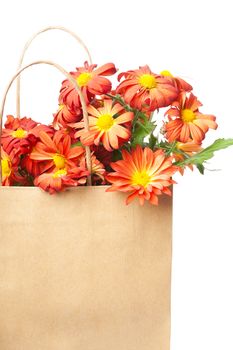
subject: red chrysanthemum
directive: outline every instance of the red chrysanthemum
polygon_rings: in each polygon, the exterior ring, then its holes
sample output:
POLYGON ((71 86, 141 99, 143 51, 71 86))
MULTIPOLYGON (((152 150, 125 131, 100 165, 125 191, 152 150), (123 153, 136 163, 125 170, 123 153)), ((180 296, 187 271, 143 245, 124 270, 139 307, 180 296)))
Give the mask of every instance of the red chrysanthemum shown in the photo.
MULTIPOLYGON (((116 73, 116 69, 114 63, 108 63, 96 69, 94 69, 98 66, 94 64, 90 65, 86 61, 83 67, 76 68, 78 71, 70 73, 77 82, 81 90, 87 104, 91 102, 95 95, 100 95, 108 93, 111 89, 111 82, 104 76, 110 76, 116 73)), ((69 80, 63 81, 59 100, 61 104, 65 104, 70 110, 77 112, 77 109, 81 108, 80 98, 74 86, 69 80)))
POLYGON ((173 80, 166 79, 165 77, 152 73, 148 65, 147 65, 136 70, 130 70, 126 72, 120 74, 118 78, 119 82, 122 77, 126 78, 119 85, 116 90, 117 93, 123 96, 126 103, 131 105, 134 108, 141 110, 149 111, 153 111, 161 107, 165 107, 169 105, 177 98, 178 94, 178 90, 173 80))
POLYGON ((216 117, 212 115, 203 114, 199 112, 199 107, 203 105, 197 100, 199 99, 191 93, 188 97, 184 92, 179 95, 178 101, 173 102, 172 107, 165 113, 168 117, 168 122, 164 125, 165 131, 165 136, 169 142, 178 141, 185 143, 191 138, 195 143, 200 144, 205 137, 205 135, 209 128, 213 129, 217 129, 216 117))
POLYGON ((7 115, 7 120, 5 124, 5 127, 2 132, 2 145, 5 150, 9 155, 14 149, 14 152, 18 151, 21 155, 27 153, 30 148, 31 144, 37 140, 34 134, 32 134, 32 130, 39 124, 35 122, 30 118, 15 118, 11 115, 7 115))
POLYGON ((13 151, 19 155, 21 154, 25 154, 29 153, 31 148, 34 146, 37 141, 39 134, 42 130, 51 135, 54 132, 51 127, 45 125, 39 124, 31 119, 26 117, 22 118, 16 118, 11 115, 7 115, 7 120, 5 124, 5 127, 2 132, 2 144, 5 151, 9 154, 13 151))

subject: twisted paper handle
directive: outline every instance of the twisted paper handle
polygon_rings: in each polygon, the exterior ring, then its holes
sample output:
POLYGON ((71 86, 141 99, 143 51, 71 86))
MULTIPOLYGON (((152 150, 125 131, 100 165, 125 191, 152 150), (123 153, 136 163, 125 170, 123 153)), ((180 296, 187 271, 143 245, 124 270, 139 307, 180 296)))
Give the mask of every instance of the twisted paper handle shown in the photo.
MULTIPOLYGON (((1 145, 2 125, 3 121, 3 117, 6 99, 10 88, 17 77, 19 77, 22 72, 28 68, 35 65, 44 64, 50 65, 54 67, 62 73, 74 86, 79 95, 82 108, 83 111, 84 123, 85 130, 88 131, 89 129, 89 122, 87 108, 86 103, 80 88, 77 83, 75 79, 61 66, 58 64, 51 61, 46 61, 42 60, 40 61, 36 61, 29 64, 17 71, 8 84, 4 94, 3 97, 0 113, 0 145, 1 145)), ((85 148, 86 152, 86 158, 87 168, 91 175, 91 155, 90 147, 86 146, 85 148)), ((0 163, 0 185, 2 185, 2 173, 1 160, 0 163)), ((87 185, 91 185, 91 176, 90 174, 87 179, 87 185)), ((0 148, 0 161, 1 159, 1 147, 0 148)))
MULTIPOLYGON (((89 51, 87 47, 83 41, 76 34, 70 30, 64 27, 58 26, 51 26, 43 29, 34 34, 28 41, 25 45, 25 46, 20 57, 20 58, 17 71, 18 70, 20 70, 27 50, 36 37, 45 32, 52 30, 60 30, 65 32, 69 34, 77 40, 79 44, 83 47, 86 52, 88 56, 89 62, 91 65, 92 61, 91 56, 89 51)), ((20 74, 17 79, 16 96, 16 116, 20 118, 20 74)))

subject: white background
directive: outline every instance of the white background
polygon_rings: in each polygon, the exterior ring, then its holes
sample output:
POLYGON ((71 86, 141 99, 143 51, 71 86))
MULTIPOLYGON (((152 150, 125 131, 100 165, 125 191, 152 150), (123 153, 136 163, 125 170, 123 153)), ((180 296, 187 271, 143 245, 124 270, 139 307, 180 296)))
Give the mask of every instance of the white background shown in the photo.
MULTIPOLYGON (((233 80, 233 42, 232 38, 233 28, 231 2, 226 0, 218 1, 152 1, 148 0, 134 1, 70 1, 8 1, 1 2, 0 41, 1 46, 0 67, 0 91, 1 95, 11 75, 15 72, 19 56, 24 43, 36 31, 50 25, 60 25, 68 27, 80 35, 89 48, 95 62, 101 64, 113 61, 120 70, 136 68, 140 65, 149 64, 154 72, 158 73, 165 69, 188 80, 194 87, 194 91, 204 105, 202 111, 216 115, 219 126, 217 131, 210 131, 206 139, 206 145, 221 137, 233 137, 233 112, 232 108, 233 80)), ((178 184, 174 191, 174 217, 172 319, 172 350, 233 350, 233 214, 232 197, 233 147, 218 154, 207 167, 211 169, 222 169, 218 171, 207 171, 205 176, 187 171, 184 177, 177 177, 178 184)), ((34 67, 22 76, 22 114, 44 122, 50 122, 57 107, 57 99, 60 83, 63 77, 52 68, 46 67, 34 67)), ((85 53, 68 34, 56 31, 41 35, 32 45, 25 59, 27 63, 36 59, 49 59, 61 64, 70 71, 87 59, 85 53)), ((6 108, 6 113, 15 113, 14 89, 11 90, 6 108)))

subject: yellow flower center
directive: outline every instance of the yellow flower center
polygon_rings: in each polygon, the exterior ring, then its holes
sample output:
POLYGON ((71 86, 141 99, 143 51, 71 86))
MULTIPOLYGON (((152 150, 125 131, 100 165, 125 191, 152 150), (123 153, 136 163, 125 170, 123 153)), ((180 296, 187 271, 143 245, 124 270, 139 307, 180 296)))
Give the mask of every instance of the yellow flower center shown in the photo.
POLYGON ((61 169, 57 171, 53 174, 53 178, 56 178, 61 177, 67 175, 67 171, 64 167, 63 169, 61 169))
POLYGON ((27 135, 27 131, 23 129, 20 129, 20 128, 16 130, 11 133, 11 134, 14 138, 18 138, 21 139, 26 137, 27 135))
POLYGON ((111 114, 104 114, 99 116, 96 124, 101 131, 108 131, 114 124, 114 119, 111 114))
POLYGON ((64 156, 60 155, 61 154, 57 154, 53 156, 53 160, 55 165, 58 169, 60 169, 64 168, 66 160, 65 160, 64 156))
POLYGON ((139 83, 141 86, 146 88, 149 89, 155 88, 157 84, 156 81, 155 77, 153 75, 149 74, 144 74, 142 75, 141 75, 139 79, 139 83))
POLYGON ((194 119, 196 119, 194 112, 190 109, 184 109, 183 111, 182 109, 181 116, 183 121, 187 123, 192 122, 193 122, 194 119))
POLYGON ((164 76, 167 77, 165 76, 169 77, 173 77, 173 75, 169 72, 171 71, 165 70, 164 70, 160 72, 160 75, 164 76))
POLYGON ((87 72, 84 72, 82 73, 78 76, 76 80, 79 86, 81 87, 86 86, 91 79, 92 78, 92 74, 87 72))
POLYGON ((11 163, 9 159, 6 158, 1 160, 2 172, 2 176, 3 178, 8 177, 11 175, 11 163))
POLYGON ((151 179, 148 173, 144 170, 142 171, 137 171, 133 174, 132 179, 132 185, 139 185, 144 187, 145 188, 147 187, 150 182, 151 179))

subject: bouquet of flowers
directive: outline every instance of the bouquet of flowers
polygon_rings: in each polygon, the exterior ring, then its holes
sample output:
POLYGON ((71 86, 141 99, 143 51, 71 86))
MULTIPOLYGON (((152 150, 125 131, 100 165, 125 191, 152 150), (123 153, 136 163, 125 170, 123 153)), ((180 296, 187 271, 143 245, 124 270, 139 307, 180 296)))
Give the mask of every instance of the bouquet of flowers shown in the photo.
POLYGON ((88 115, 88 125, 86 125, 80 95, 72 82, 67 79, 62 82, 59 98, 59 106, 51 125, 44 125, 27 117, 19 118, 8 114, 1 137, 1 153, 2 185, 7 186, 38 186, 51 194, 75 186, 85 186, 88 180, 95 186, 109 185, 105 191, 119 191, 127 193, 126 204, 130 203, 137 196, 142 205, 146 199, 153 204, 158 205, 158 196, 162 194, 171 195, 170 186, 176 182, 172 178, 177 171, 183 175, 186 168, 196 167, 203 175, 206 161, 213 156, 213 152, 233 145, 233 139, 219 139, 204 149, 202 143, 209 129, 217 129, 216 116, 200 112, 201 103, 194 94, 192 86, 181 78, 174 76, 168 71, 164 71, 159 74, 153 73, 148 65, 118 74, 118 85, 113 88, 109 77, 117 73, 114 63, 107 63, 97 69, 97 65, 85 62, 83 66, 70 73, 82 93, 88 115), (86 160, 86 153, 89 149, 90 155, 90 165, 86 160))

